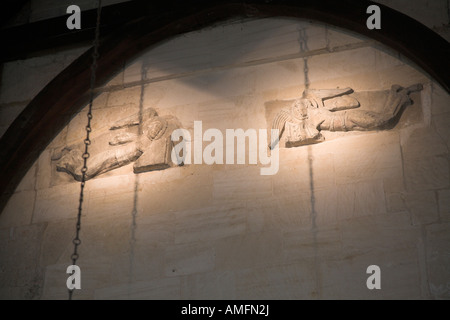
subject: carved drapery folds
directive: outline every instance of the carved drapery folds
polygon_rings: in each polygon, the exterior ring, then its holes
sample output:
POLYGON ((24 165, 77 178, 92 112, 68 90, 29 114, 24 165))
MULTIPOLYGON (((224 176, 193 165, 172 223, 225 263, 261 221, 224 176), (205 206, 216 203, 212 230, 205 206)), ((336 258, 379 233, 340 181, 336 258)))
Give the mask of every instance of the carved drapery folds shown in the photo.
MULTIPOLYGON (((413 103, 409 94, 422 90, 422 84, 416 84, 406 88, 394 84, 388 91, 354 92, 351 88, 335 89, 305 90, 301 98, 290 100, 284 100, 270 101, 266 103, 266 110, 275 104, 284 105, 272 114, 269 129, 277 129, 280 134, 276 137, 271 137, 268 147, 272 149, 279 143, 283 147, 291 148, 325 141, 322 131, 359 131, 380 130, 392 127, 398 120, 404 108, 413 103)), ((176 165, 171 160, 171 153, 174 145, 171 139, 172 132, 182 127, 177 118, 168 115, 160 116, 154 108, 149 108, 140 113, 113 123, 109 128, 108 132, 97 138, 101 146, 89 157, 86 178, 90 179, 104 173, 132 163, 134 173, 139 173, 165 169, 176 165)), ((64 147, 53 154, 52 160, 56 162, 56 170, 70 174, 77 180, 81 180, 82 157, 83 143, 64 147)))
POLYGON ((325 140, 322 131, 363 131, 384 129, 395 123, 404 108, 411 104, 410 93, 422 90, 422 84, 416 84, 406 88, 394 84, 389 91, 377 92, 368 92, 354 93, 352 88, 324 90, 305 90, 301 98, 288 101, 271 101, 266 103, 266 108, 276 104, 283 104, 288 106, 283 108, 272 118, 271 129, 278 129, 279 137, 273 137, 268 147, 273 148, 277 144, 286 147, 294 147, 321 142, 325 140), (380 107, 371 109, 361 105, 361 100, 370 103, 376 102, 380 107))
MULTIPOLYGON (((171 140, 171 133, 176 129, 180 128, 180 124, 176 118, 172 116, 161 116, 152 108, 148 108, 140 114, 136 114, 128 118, 118 121, 109 127, 109 132, 98 138, 101 141, 108 141, 103 144, 100 151, 92 154, 88 160, 88 169, 86 175, 87 180, 95 177, 101 174, 129 164, 134 162, 133 169, 134 173, 165 169, 175 165, 171 161, 171 152, 173 144, 171 140)), ((56 162, 56 171, 65 172, 73 176, 77 181, 81 181, 82 156, 83 144, 75 144, 59 150, 53 154, 52 160, 56 162)))

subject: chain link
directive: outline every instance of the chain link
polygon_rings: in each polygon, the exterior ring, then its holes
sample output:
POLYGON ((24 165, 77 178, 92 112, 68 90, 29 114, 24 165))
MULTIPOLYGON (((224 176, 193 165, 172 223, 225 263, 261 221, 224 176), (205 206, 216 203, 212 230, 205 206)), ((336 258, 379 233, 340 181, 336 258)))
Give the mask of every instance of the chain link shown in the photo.
MULTIPOLYGON (((72 265, 75 265, 79 257, 78 248, 81 244, 80 234, 82 210, 84 198, 84 191, 86 183, 87 173, 88 168, 87 165, 87 161, 90 156, 88 148, 91 144, 90 135, 92 131, 91 125, 92 115, 92 109, 94 97, 94 91, 96 79, 97 63, 99 55, 98 51, 99 43, 100 26, 101 8, 101 0, 98 0, 97 17, 96 21, 95 36, 93 43, 92 63, 91 67, 90 90, 90 96, 87 116, 86 135, 84 142, 85 147, 82 156, 83 162, 83 166, 81 170, 82 176, 81 178, 79 202, 76 227, 76 235, 72 242, 74 246, 73 254, 71 255, 72 265)), ((69 300, 72 300, 73 293, 74 289, 69 289, 69 300)))

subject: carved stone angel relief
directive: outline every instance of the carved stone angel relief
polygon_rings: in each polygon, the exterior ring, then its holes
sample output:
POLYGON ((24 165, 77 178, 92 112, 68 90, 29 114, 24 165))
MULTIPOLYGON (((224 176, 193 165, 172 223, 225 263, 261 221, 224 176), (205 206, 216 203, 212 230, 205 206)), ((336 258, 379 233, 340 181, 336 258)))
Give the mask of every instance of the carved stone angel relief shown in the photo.
MULTIPOLYGON (((305 90, 301 98, 288 101, 272 101, 266 103, 266 117, 273 119, 271 129, 278 129, 278 137, 272 137, 268 146, 271 150, 278 144, 290 148, 325 141, 321 131, 351 131, 378 130, 388 128, 394 124, 405 107, 411 103, 410 93, 422 90, 422 84, 417 84, 406 88, 394 84, 390 91, 360 92, 354 94, 352 88, 324 90, 305 90), (278 104, 278 108, 272 108, 271 104, 278 104), (279 103, 284 106, 280 110, 279 103)), ((97 146, 97 151, 93 147, 88 162, 88 168, 86 174, 87 180, 104 173, 134 162, 133 168, 135 173, 165 169, 176 165, 171 160, 171 154, 174 144, 171 137, 173 131, 182 127, 179 122, 174 116, 159 116, 155 109, 150 108, 141 113, 115 123, 109 128, 108 133, 101 135, 95 139, 93 146, 97 146)), ((56 162, 56 170, 70 174, 79 182, 82 177, 82 172, 84 143, 67 146, 53 154, 52 160, 56 162)))
MULTIPOLYGON (((272 150, 278 143, 286 148, 317 143, 325 141, 321 131, 362 131, 386 129, 396 121, 404 107, 411 104, 410 93, 420 91, 424 88, 420 83, 406 88, 394 84, 389 91, 369 92, 354 94, 352 88, 324 90, 305 90, 301 98, 288 102, 290 106, 282 109, 273 117, 272 129, 278 129, 279 137, 271 137, 269 146, 272 150), (377 108, 368 109, 366 105, 363 109, 359 100, 365 100, 366 104, 375 103, 382 105, 377 108)), ((281 101, 272 101, 272 103, 278 103, 281 101)), ((266 106, 266 113, 268 106, 270 101, 266 106)))
MULTIPOLYGON (((101 136, 97 139, 104 142, 99 151, 91 154, 88 161, 88 169, 86 173, 86 180, 90 179, 96 176, 134 162, 133 169, 135 173, 165 169, 175 165, 171 161, 171 154, 173 143, 171 140, 171 133, 176 129, 180 128, 180 124, 176 118, 172 116, 159 116, 155 109, 149 108, 142 113, 142 115, 137 114, 129 118, 116 122, 109 128, 109 132, 105 135, 101 136), (142 123, 141 127, 138 123, 142 123)), ((73 176, 77 181, 81 181, 82 176, 81 169, 83 165, 83 160, 82 155, 84 148, 84 143, 68 146, 54 153, 51 160, 56 161, 56 171, 65 172, 73 176)))

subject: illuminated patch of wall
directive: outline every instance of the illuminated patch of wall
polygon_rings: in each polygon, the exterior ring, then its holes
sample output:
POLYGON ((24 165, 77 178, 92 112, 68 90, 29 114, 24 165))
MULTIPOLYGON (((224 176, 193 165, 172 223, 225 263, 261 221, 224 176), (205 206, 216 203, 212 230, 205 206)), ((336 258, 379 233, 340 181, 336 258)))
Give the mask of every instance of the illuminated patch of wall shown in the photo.
MULTIPOLYGON (((162 115, 173 115, 193 134, 194 120, 202 120, 204 129, 269 128, 266 102, 299 98, 305 88, 352 88, 357 92, 387 90, 393 84, 408 85, 424 83, 424 91, 410 95, 415 103, 405 109, 397 125, 393 129, 367 132, 324 132, 325 141, 314 145, 280 149, 280 170, 275 176, 260 176, 261 165, 191 165, 138 174, 133 174, 133 163, 103 174, 87 182, 79 262, 83 272, 83 290, 75 293, 77 298, 273 298, 445 298, 448 292, 437 290, 449 281, 436 263, 445 263, 448 212, 442 204, 449 189, 448 132, 444 119, 448 118, 448 95, 422 73, 393 53, 363 38, 318 24, 288 19, 264 19, 236 22, 181 36, 150 50, 124 68, 102 91, 94 106, 92 153, 101 152, 108 143, 111 124, 153 107, 162 115), (373 264, 380 265, 384 287, 381 291, 369 291, 366 286, 366 268, 373 264), (436 260, 430 260, 429 250, 440 252, 436 260)), ((3 282, 4 291, 25 287, 36 280, 41 298, 66 298, 65 271, 71 254, 79 184, 66 172, 58 172, 51 158, 58 149, 82 141, 86 114, 83 109, 44 152, 0 217, 1 234, 6 243, 3 253, 18 252, 33 239, 38 239, 40 249, 33 255, 22 254, 2 260, 7 273, 16 274, 3 282), (12 267, 18 259, 23 266, 16 270, 12 267)), ((368 110, 377 111, 376 103, 363 106, 368 110)))

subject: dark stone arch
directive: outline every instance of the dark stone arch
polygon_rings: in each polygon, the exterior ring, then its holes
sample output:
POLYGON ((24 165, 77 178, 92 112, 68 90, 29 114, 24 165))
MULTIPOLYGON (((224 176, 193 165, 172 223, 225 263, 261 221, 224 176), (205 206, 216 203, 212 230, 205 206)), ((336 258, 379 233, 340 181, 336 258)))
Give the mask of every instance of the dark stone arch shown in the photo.
MULTIPOLYGON (((103 85, 128 61, 138 56, 143 50, 180 34, 201 29, 231 18, 242 17, 264 18, 269 17, 287 17, 314 20, 353 31, 376 40, 397 51, 413 61, 446 89, 450 93, 450 47, 449 43, 434 32, 412 18, 379 4, 382 14, 381 30, 368 30, 366 26, 367 15, 366 8, 374 2, 363 0, 334 1, 298 0, 272 1, 268 0, 230 1, 201 0, 180 2, 162 1, 150 7, 148 11, 143 10, 140 17, 128 22, 112 34, 103 35, 100 50, 100 59, 98 63, 97 86, 103 85)), ((14 121, 0 140, 0 213, 25 174, 49 143, 68 123, 73 115, 88 103, 91 56, 90 49, 59 74, 32 100, 21 114, 14 121)))

